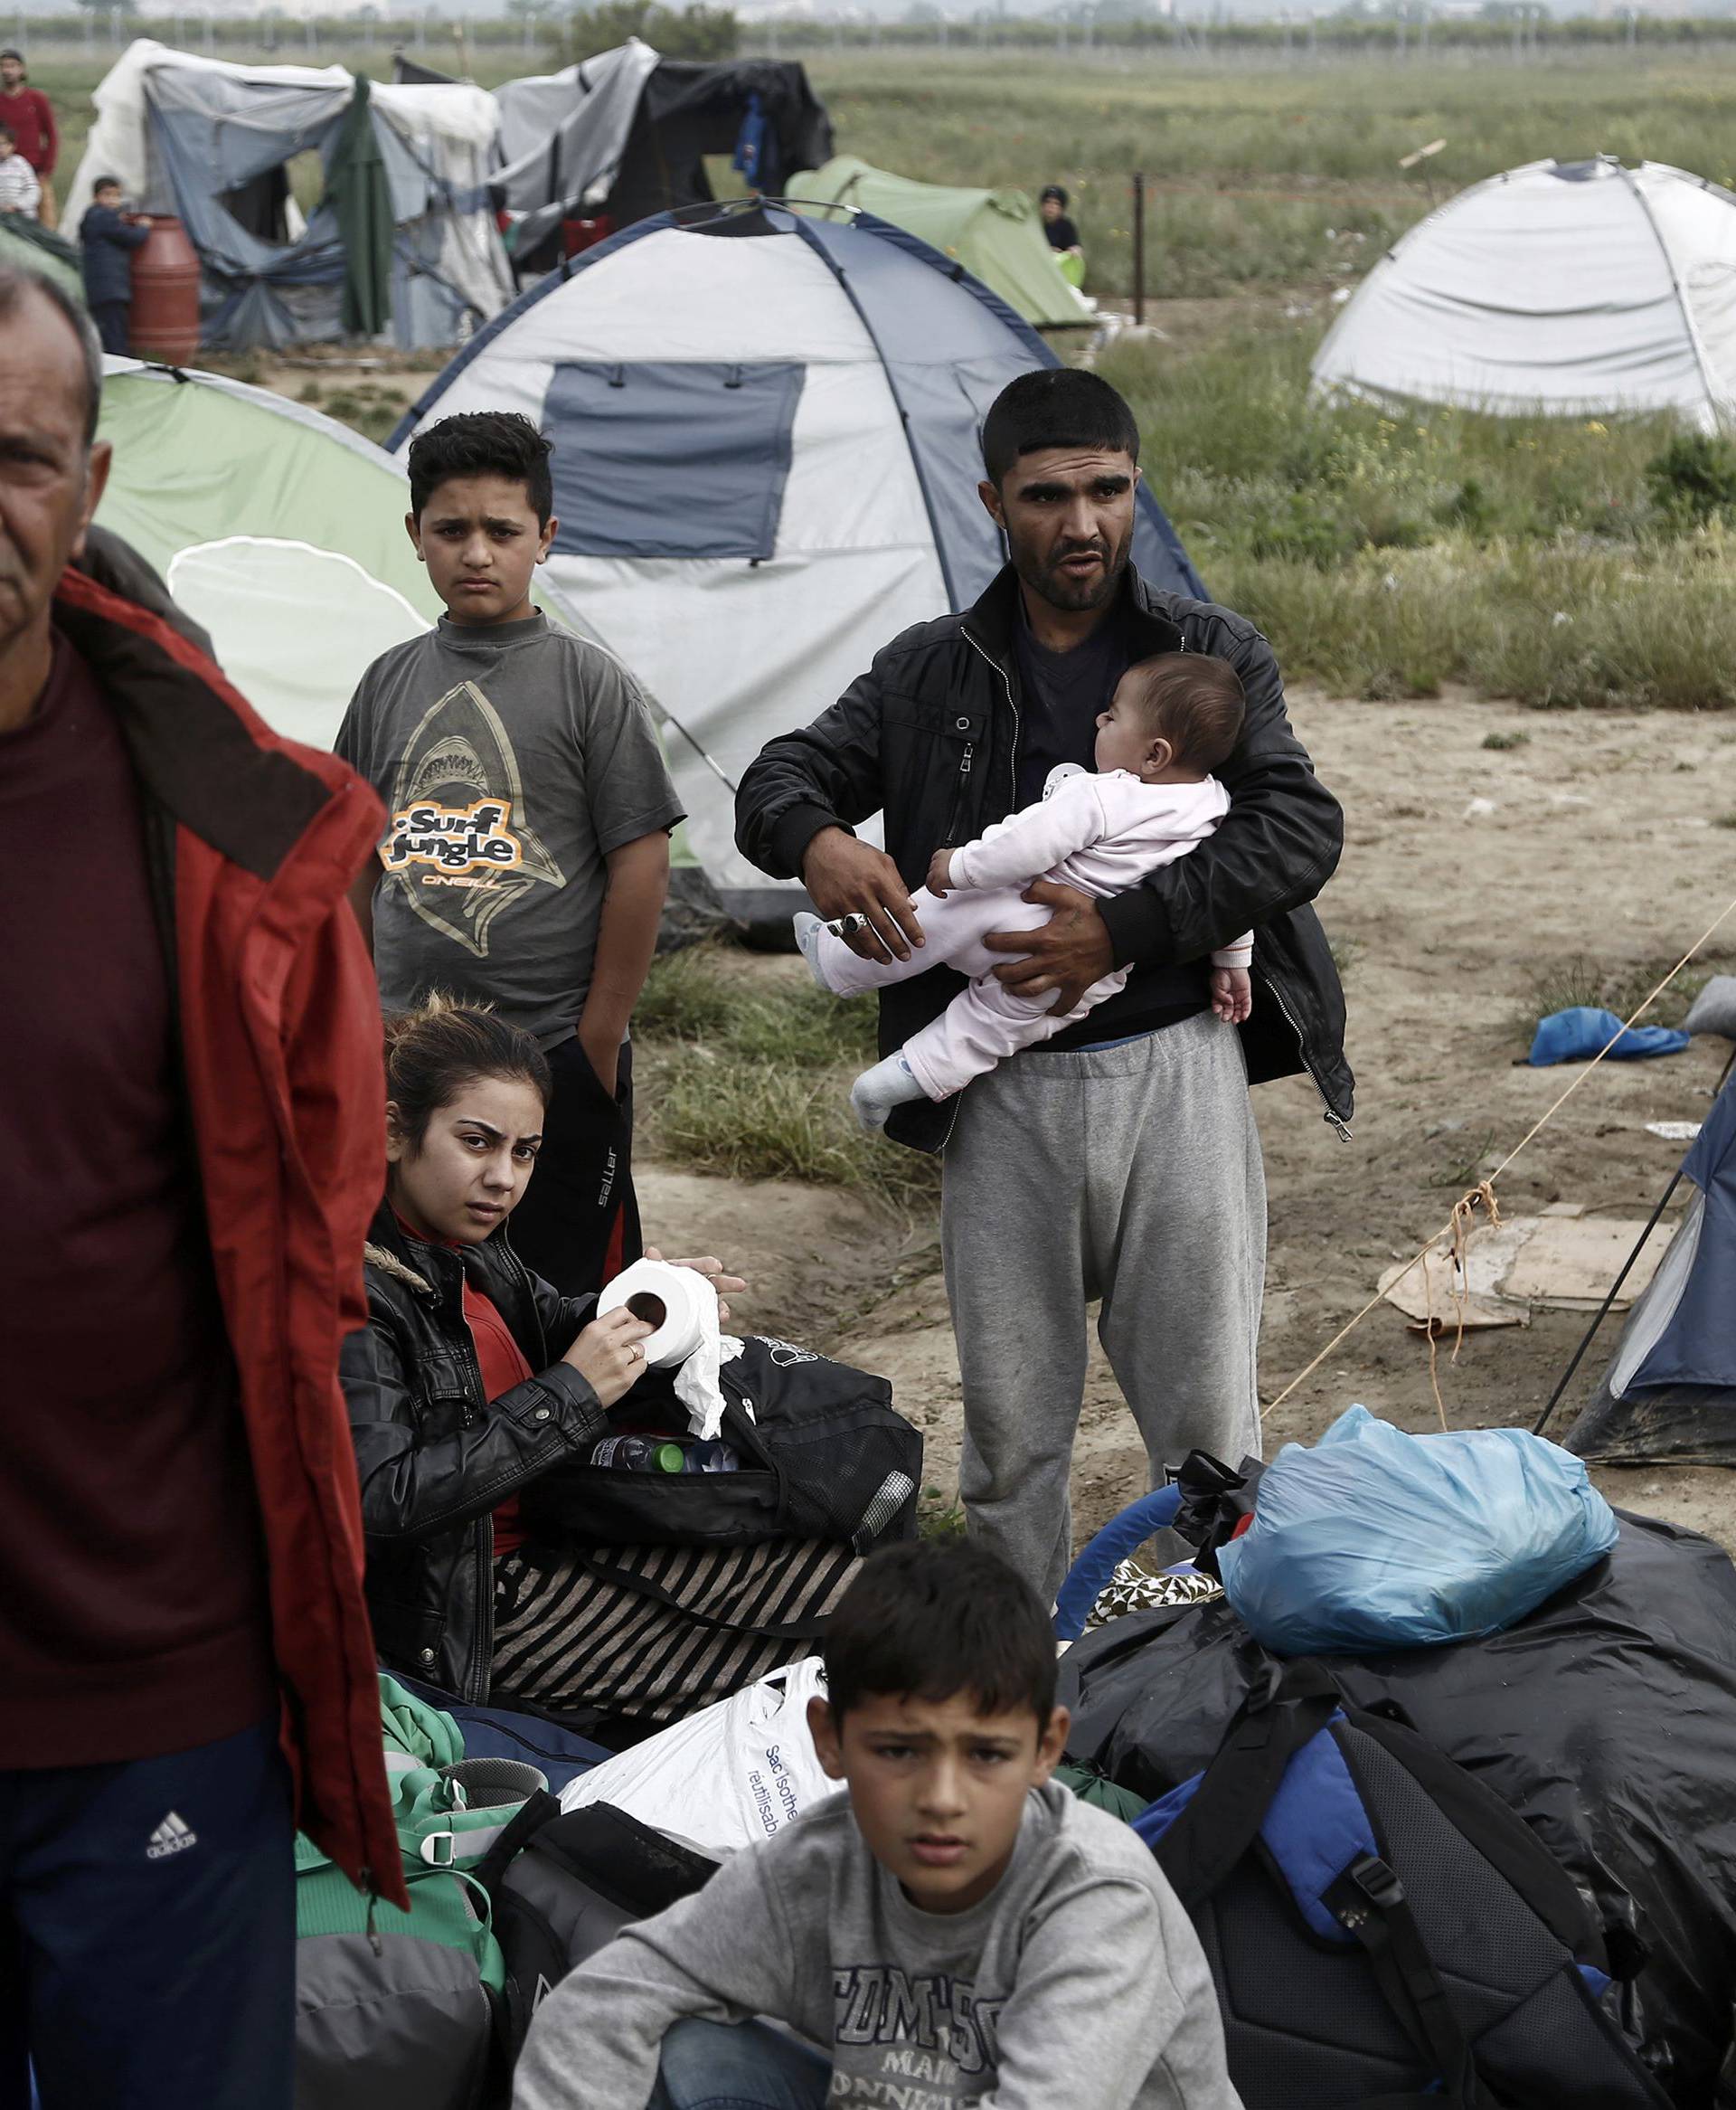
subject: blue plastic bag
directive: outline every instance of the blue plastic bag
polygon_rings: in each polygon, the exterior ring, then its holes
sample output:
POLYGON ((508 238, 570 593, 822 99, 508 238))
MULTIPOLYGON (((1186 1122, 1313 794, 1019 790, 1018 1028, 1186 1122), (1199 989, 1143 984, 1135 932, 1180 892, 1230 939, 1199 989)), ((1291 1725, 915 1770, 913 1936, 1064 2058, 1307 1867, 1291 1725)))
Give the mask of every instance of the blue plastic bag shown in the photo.
POLYGON ((1279 1654, 1378 1653, 1482 1636, 1511 1626, 1607 1553, 1618 1537, 1614 1513, 1590 1482, 1583 1462, 1543 1439, 1514 1428, 1410 1435, 1354 1405, 1335 1421, 1314 1448, 1286 1444, 1260 1482, 1253 1524, 1218 1555, 1226 1598, 1260 1642, 1279 1654))
POLYGON ((1608 1047, 1607 1060, 1633 1060, 1683 1052, 1691 1043, 1687 1032, 1656 1026, 1630 1027, 1623 1033, 1623 1022, 1611 1011, 1591 1007, 1574 1007, 1549 1015, 1539 1021, 1527 1060, 1531 1066, 1548 1066, 1565 1061, 1590 1061, 1608 1047))

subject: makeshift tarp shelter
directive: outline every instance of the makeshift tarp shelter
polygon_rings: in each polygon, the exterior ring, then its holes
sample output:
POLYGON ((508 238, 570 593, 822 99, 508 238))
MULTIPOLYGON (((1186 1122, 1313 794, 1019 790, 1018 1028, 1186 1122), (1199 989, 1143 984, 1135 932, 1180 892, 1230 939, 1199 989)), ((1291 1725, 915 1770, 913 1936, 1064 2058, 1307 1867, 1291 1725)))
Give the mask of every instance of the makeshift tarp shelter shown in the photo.
POLYGON ((175 599, 211 633, 217 658, 237 686, 277 730, 316 745, 329 746, 361 673, 375 656, 429 628, 441 610, 403 527, 409 489, 402 468, 373 443, 311 408, 217 375, 107 359, 99 432, 114 445, 111 472, 97 516, 163 573, 175 599))
POLYGON ((988 190, 924 184, 883 171, 851 156, 838 156, 820 168, 793 177, 786 187, 788 199, 867 211, 906 230, 958 261, 1039 328, 1087 325, 1094 319, 1095 309, 1063 276, 1030 195, 1016 189, 988 190))
POLYGON ((1694 1187, 1694 1197, 1649 1286, 1630 1310, 1613 1361, 1566 1440, 1567 1448, 1597 1463, 1736 1464, 1736 1079, 1727 1082, 1683 1161, 1682 1174, 1694 1187))
MULTIPOLYGON (((552 436, 558 530, 548 568, 555 587, 634 670, 678 728, 665 742, 700 863, 732 913, 751 920, 788 912, 790 889, 771 885, 735 851, 730 788, 769 738, 816 716, 903 627, 975 601, 1003 562, 999 535, 978 502, 980 421, 997 392, 1018 373, 1058 363, 1039 336, 986 289, 913 236, 864 213, 842 225, 764 203, 660 215, 613 238, 532 289, 458 356, 400 427, 391 444, 401 453, 419 429, 452 412, 493 408, 524 411, 552 436)), ((1142 492, 1133 554, 1159 585, 1203 591, 1156 500, 1142 492)))
POLYGON ((552 75, 509 82, 498 91, 505 166, 495 191, 505 209, 524 217, 511 236, 514 263, 542 269, 557 260, 561 221, 573 217, 602 218, 616 231, 659 212, 713 200, 703 157, 731 156, 745 191, 777 193, 793 172, 831 156, 832 128, 799 63, 758 59, 716 63, 667 60, 640 40, 635 40, 552 75))
POLYGON ((401 348, 448 347, 498 312, 513 290, 486 183, 498 166, 498 113, 488 93, 471 85, 408 86, 363 82, 343 68, 249 67, 217 62, 142 39, 130 46, 94 92, 97 117, 65 210, 75 225, 99 174, 114 174, 145 210, 178 214, 202 262, 202 341, 213 347, 275 346, 385 328, 401 348), (321 156, 326 194, 304 224, 292 197, 287 165, 305 151, 321 156))
POLYGON ((1579 416, 1669 410, 1699 429, 1712 431, 1736 408, 1736 194, 1662 163, 1630 168, 1605 156, 1577 163, 1538 161, 1469 188, 1410 231, 1370 272, 1323 342, 1312 366, 1316 383, 1376 399, 1407 399, 1517 413, 1537 411, 1579 416))

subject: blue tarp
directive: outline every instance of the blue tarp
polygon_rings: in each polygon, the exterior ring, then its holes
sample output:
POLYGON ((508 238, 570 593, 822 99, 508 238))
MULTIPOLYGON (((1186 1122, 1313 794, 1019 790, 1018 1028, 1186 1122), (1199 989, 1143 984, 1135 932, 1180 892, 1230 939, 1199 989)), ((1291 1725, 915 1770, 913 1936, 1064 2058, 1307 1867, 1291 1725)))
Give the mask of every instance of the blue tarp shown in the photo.
POLYGON ((1683 1171, 1703 1197, 1693 1260, 1674 1310, 1655 1345, 1637 1368, 1628 1386, 1706 1386, 1736 1388, 1736 1079, 1726 1085, 1684 1159, 1683 1171))

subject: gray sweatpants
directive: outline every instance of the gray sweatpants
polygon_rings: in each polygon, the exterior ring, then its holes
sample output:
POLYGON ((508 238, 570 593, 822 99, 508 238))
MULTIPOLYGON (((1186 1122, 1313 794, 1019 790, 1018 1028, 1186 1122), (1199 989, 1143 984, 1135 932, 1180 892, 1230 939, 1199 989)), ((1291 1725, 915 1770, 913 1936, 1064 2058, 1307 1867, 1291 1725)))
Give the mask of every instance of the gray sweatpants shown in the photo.
POLYGON ((1196 1446, 1234 1463, 1260 1448, 1255 1365, 1267 1238, 1263 1168, 1237 1033, 1208 1012, 1114 1048, 1023 1054, 967 1087, 944 1160, 942 1232, 946 1278, 961 1370, 965 1425, 960 1481, 968 1529, 1005 1556, 1050 1603, 1072 1559, 1069 1475, 1087 1367, 1086 1304, 1101 1297, 1099 1337, 1146 1445, 1154 1480, 1196 1446))

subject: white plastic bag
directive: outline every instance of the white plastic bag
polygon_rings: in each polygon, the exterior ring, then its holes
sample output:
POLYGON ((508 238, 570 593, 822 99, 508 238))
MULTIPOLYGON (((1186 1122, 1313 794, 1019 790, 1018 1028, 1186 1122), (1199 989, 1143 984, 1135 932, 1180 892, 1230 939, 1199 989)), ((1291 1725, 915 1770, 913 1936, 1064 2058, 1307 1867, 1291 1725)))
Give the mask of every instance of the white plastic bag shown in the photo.
POLYGON ((803 1811, 837 1789, 821 1768, 807 1723, 807 1701, 826 1694, 822 1662, 818 1657, 800 1660, 579 1776, 561 1793, 563 1810, 604 1802, 711 1855, 732 1851, 771 1836, 803 1811))

